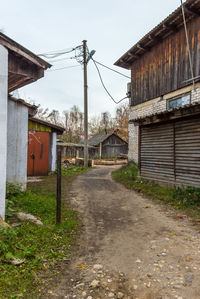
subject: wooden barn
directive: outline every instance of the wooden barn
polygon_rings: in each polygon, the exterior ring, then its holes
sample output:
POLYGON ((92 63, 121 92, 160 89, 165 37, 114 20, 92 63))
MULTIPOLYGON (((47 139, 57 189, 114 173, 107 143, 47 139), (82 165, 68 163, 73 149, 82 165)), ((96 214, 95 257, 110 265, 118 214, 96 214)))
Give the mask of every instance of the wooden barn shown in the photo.
POLYGON ((141 177, 172 184, 200 186, 200 0, 188 0, 184 2, 183 7, 179 7, 163 21, 152 30, 118 60, 115 64, 121 67, 131 70, 131 91, 130 108, 129 133, 129 160, 133 160, 138 163, 141 177), (184 15, 186 20, 186 29, 184 26, 184 15), (187 34, 189 42, 189 52, 187 42, 187 34))
POLYGON ((64 128, 33 117, 29 118, 29 122, 28 126, 29 128, 28 143, 28 176, 37 176, 48 175, 48 172, 55 171, 56 163, 56 143, 57 135, 63 134, 64 128))
POLYGON ((102 158, 114 158, 120 156, 120 154, 127 154, 128 152, 128 143, 115 133, 111 133, 113 134, 103 134, 95 135, 91 138, 88 141, 88 145, 94 147, 99 150, 97 152, 97 157, 102 158))

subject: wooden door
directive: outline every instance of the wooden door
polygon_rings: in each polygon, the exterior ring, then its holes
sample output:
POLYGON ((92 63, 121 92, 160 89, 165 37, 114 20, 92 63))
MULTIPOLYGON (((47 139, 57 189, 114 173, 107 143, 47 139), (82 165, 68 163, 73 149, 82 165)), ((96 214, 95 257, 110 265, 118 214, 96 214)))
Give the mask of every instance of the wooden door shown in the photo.
POLYGON ((50 136, 48 132, 41 132, 29 131, 28 142, 28 168, 27 166, 28 172, 28 176, 37 176, 48 175, 49 154, 50 138, 50 136))

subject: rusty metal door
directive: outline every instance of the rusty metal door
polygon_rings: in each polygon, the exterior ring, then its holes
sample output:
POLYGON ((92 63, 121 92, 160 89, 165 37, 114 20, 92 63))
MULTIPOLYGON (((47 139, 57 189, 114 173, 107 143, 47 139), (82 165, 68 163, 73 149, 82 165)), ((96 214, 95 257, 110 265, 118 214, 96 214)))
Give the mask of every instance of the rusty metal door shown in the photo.
POLYGON ((48 175, 49 154, 50 134, 47 132, 41 132, 29 131, 28 142, 28 165, 27 170, 28 168, 28 176, 37 176, 48 175))

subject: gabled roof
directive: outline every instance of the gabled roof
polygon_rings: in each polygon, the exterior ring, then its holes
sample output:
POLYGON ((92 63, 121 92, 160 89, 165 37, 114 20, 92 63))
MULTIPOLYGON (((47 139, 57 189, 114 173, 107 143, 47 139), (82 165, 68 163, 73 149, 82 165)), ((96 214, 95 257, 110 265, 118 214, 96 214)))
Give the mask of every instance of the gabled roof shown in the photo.
POLYGON ((108 138, 110 135, 111 134, 97 134, 99 135, 95 135, 88 140, 88 144, 93 146, 97 146, 98 145, 108 138))
MULTIPOLYGON (((182 8, 180 5, 177 9, 166 18, 158 25, 147 34, 137 43, 128 51, 120 58, 113 64, 127 69, 131 69, 130 68, 134 61, 138 59, 153 47, 164 39, 171 34, 175 32, 183 25, 183 21, 182 8)), ((200 16, 200 0, 188 0, 184 2, 184 6, 186 21, 190 20, 196 16, 200 16)))
POLYGON ((119 138, 126 143, 128 143, 118 135, 114 133, 110 133, 112 134, 101 134, 95 135, 91 138, 88 141, 88 145, 94 146, 98 146, 99 144, 103 142, 111 136, 114 135, 119 138))
POLYGON ((51 64, 50 64, 32 52, 16 42, 4 34, 0 32, 0 44, 6 47, 7 49, 12 51, 19 56, 21 56, 28 60, 39 67, 46 69, 51 67, 51 64))

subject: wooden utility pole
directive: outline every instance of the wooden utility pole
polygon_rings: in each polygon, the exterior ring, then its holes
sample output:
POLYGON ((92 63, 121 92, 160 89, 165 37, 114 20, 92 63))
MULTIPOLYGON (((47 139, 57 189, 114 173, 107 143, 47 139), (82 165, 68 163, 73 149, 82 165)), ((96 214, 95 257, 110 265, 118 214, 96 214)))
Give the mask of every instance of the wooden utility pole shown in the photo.
POLYGON ((84 166, 87 167, 88 167, 88 93, 87 88, 88 90, 87 79, 87 41, 85 40, 83 40, 83 55, 84 73, 84 166))
POLYGON ((61 223, 61 149, 58 145, 57 150, 57 194, 56 198, 57 202, 56 221, 57 224, 61 223))

